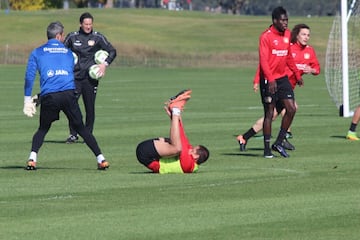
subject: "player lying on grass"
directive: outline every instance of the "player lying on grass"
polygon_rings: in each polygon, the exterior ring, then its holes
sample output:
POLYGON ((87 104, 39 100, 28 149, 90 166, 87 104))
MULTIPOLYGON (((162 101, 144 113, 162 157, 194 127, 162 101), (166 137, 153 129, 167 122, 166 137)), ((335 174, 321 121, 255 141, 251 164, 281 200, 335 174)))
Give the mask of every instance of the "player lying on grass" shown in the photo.
POLYGON ((193 173, 197 171, 200 164, 204 163, 209 158, 209 152, 207 148, 201 145, 192 146, 186 136, 185 133, 181 117, 181 113, 186 103, 190 99, 191 90, 184 90, 169 100, 166 104, 165 108, 166 112, 170 118, 170 137, 168 138, 162 137, 146 140, 137 145, 136 154, 138 161, 153 172, 162 174, 167 173, 193 173))

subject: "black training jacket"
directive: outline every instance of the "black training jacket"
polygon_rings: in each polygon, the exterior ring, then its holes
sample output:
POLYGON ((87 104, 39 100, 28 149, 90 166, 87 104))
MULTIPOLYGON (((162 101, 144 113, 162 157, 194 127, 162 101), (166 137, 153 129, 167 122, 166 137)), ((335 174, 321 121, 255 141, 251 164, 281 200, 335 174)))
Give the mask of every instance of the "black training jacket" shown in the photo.
POLYGON ((78 61, 74 69, 75 80, 82 80, 89 77, 88 70, 92 65, 96 64, 94 58, 95 53, 99 50, 103 50, 108 51, 109 55, 106 61, 110 65, 117 55, 116 50, 112 45, 106 38, 105 36, 98 32, 93 31, 87 35, 80 27, 80 30, 76 32, 72 32, 67 35, 64 42, 64 45, 73 51, 78 57, 78 61))

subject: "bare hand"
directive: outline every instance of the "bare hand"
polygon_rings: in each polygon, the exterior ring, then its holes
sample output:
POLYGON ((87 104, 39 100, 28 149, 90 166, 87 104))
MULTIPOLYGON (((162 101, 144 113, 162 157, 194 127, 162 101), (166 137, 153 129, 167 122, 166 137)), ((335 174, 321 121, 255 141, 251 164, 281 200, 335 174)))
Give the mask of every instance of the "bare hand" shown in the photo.
POLYGON ((304 85, 304 82, 302 78, 301 78, 297 81, 297 85, 301 87, 302 86, 304 85))
POLYGON ((313 70, 310 66, 306 65, 303 70, 304 73, 309 74, 313 73, 313 70))
POLYGON ((104 74, 105 76, 106 66, 106 65, 102 63, 103 64, 98 64, 99 68, 99 72, 103 78, 104 74))
POLYGON ((271 94, 275 94, 275 93, 277 90, 277 85, 276 80, 268 83, 269 91, 271 94))
POLYGON ((171 120, 172 116, 171 112, 169 108, 170 107, 165 106, 164 105, 164 109, 167 114, 170 118, 171 120))

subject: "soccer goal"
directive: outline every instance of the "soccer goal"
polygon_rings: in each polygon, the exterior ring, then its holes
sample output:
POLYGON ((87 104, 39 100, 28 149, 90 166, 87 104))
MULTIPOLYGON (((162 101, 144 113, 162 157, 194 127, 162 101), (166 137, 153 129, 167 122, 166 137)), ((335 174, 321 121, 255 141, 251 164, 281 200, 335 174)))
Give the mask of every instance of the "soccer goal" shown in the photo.
POLYGON ((337 14, 334 19, 332 27, 329 36, 326 54, 325 74, 327 87, 330 95, 339 110, 340 116, 347 117, 352 116, 354 110, 360 103, 360 5, 359 0, 341 0, 341 14, 337 14))

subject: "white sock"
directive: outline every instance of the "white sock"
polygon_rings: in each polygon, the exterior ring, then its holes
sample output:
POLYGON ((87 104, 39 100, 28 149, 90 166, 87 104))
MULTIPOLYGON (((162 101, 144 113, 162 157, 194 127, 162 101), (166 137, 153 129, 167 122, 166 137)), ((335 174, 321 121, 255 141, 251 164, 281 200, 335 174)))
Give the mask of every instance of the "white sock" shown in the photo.
POLYGON ((29 159, 30 160, 31 159, 35 162, 37 162, 37 153, 32 151, 30 154, 29 159))
POLYGON ((104 160, 105 160, 105 156, 104 158, 103 154, 99 154, 96 158, 97 158, 97 162, 100 163, 104 160))
POLYGON ((178 108, 173 108, 172 110, 172 114, 178 116, 180 116, 181 112, 182 111, 178 108))

